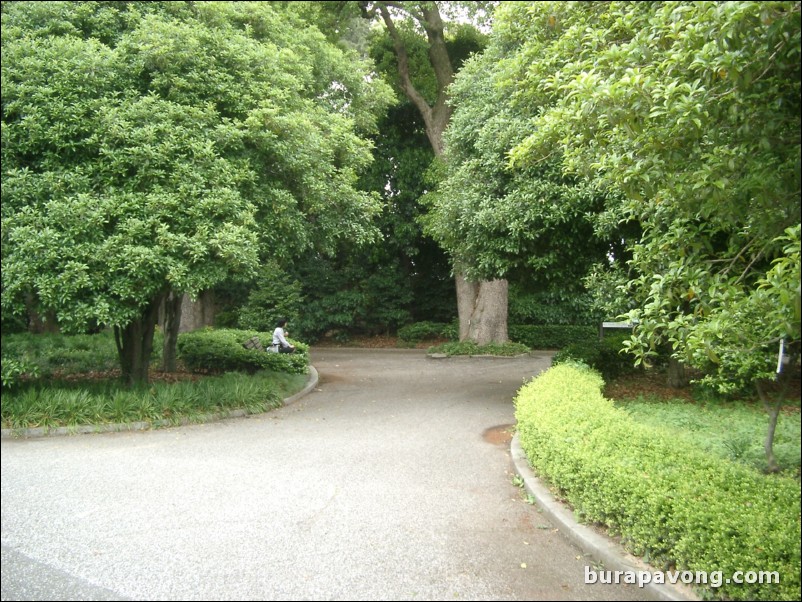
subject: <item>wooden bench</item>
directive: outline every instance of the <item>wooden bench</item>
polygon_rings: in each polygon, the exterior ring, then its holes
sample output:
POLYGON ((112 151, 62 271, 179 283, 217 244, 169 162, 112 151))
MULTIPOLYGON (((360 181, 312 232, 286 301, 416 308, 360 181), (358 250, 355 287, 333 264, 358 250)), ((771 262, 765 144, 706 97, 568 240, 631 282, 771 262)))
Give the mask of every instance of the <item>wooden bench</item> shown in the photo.
POLYGON ((255 349, 264 352, 265 350, 258 336, 253 336, 244 343, 243 342, 243 347, 247 349, 255 349))

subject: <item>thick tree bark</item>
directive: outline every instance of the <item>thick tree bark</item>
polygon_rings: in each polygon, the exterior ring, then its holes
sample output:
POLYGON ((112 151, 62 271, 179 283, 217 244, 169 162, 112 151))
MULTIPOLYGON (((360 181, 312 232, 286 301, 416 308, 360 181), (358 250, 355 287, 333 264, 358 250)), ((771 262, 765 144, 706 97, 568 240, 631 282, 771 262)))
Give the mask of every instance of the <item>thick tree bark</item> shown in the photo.
MULTIPOLYGON (((443 135, 451 117, 452 109, 448 102, 448 87, 454 80, 453 67, 445 44, 443 23, 436 2, 419 4, 419 13, 412 15, 425 30, 428 41, 430 62, 434 70, 438 85, 438 96, 432 107, 415 87, 410 76, 408 56, 402 39, 396 28, 387 5, 392 3, 376 3, 375 9, 381 16, 393 41, 401 87, 403 91, 423 117, 427 136, 436 156, 442 157, 444 150, 443 135)), ((468 283, 458 270, 456 277, 457 296, 460 325, 460 340, 468 339, 480 344, 492 342, 502 343, 508 341, 507 328, 508 284, 506 280, 485 281, 474 283, 468 283)), ((367 3, 362 3, 363 10, 367 11, 367 3)))
POLYGON ((122 380, 129 386, 147 385, 149 381, 149 365, 153 347, 153 340, 162 298, 161 295, 151 301, 138 319, 123 327, 115 326, 114 332, 122 373, 122 380))
POLYGON ((55 333, 59 331, 58 324, 54 316, 51 315, 44 317, 37 311, 37 305, 33 294, 30 293, 25 296, 25 303, 28 315, 28 331, 33 334, 51 333, 55 333))
POLYGON ((667 383, 669 387, 676 388, 683 388, 688 385, 689 381, 686 373, 685 366, 681 361, 669 356, 667 374, 667 383))
POLYGON ((215 306, 215 298, 212 290, 208 290, 203 292, 199 295, 197 300, 193 301, 188 295, 183 295, 181 305, 180 332, 190 332, 208 326, 212 326, 214 322, 215 306))
POLYGON ((508 341, 508 286, 506 280, 499 280, 475 282, 470 282, 458 275, 456 279, 457 287, 458 307, 460 318, 460 341, 469 340, 481 345, 492 343, 503 343, 508 341))

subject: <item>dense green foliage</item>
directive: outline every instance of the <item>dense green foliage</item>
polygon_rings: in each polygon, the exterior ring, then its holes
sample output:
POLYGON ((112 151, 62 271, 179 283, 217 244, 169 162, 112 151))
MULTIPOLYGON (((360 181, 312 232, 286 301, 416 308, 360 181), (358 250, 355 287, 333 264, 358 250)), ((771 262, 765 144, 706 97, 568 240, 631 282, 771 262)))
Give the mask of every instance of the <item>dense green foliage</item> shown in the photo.
POLYGON ((607 381, 623 374, 637 371, 632 357, 623 353, 623 344, 629 335, 615 334, 605 336, 601 341, 597 335, 585 338, 578 337, 562 348, 552 357, 552 365, 574 362, 581 362, 597 370, 607 381))
POLYGON ((629 348, 639 361, 649 362, 666 347, 676 358, 702 369, 724 389, 773 379, 779 339, 798 349, 800 334, 798 258, 800 207, 800 4, 796 2, 659 3, 603 2, 569 3, 507 3, 499 10, 494 29, 496 44, 506 50, 505 81, 510 82, 510 103, 533 116, 526 135, 511 151, 512 165, 536 167, 559 157, 563 172, 614 193, 621 203, 610 205, 608 220, 635 220, 644 232, 629 243, 632 259, 626 267, 618 256, 613 267, 629 270, 622 293, 637 304, 628 317, 641 321, 629 348))
MULTIPOLYGON (((112 334, 109 330, 91 335, 31 334, 23 333, 2 335, 2 350, 3 391, 21 382, 20 378, 24 375, 38 379, 47 380, 70 374, 96 372, 106 372, 119 367, 117 352, 112 334), (12 372, 16 372, 16 378, 11 377, 12 372)), ((160 345, 157 345, 151 361, 158 362, 160 345)), ((157 344, 161 335, 157 333, 157 344)))
POLYGON ((288 339, 296 348, 296 352, 292 354, 269 353, 261 350, 244 348, 244 344, 252 337, 258 336, 264 349, 270 346, 272 339, 272 331, 268 333, 230 329, 206 329, 180 334, 178 342, 179 358, 190 371, 213 373, 236 371, 252 373, 264 369, 280 372, 303 374, 307 373, 309 363, 308 346, 292 339, 288 339))
POLYGON ((608 197, 591 182, 563 175, 558 161, 551 159, 532 166, 509 167, 508 153, 527 136, 532 115, 509 102, 511 86, 505 79, 504 66, 508 49, 499 45, 494 34, 488 48, 468 61, 450 90, 455 110, 446 133, 446 159, 439 188, 425 198, 430 212, 423 218, 426 229, 447 251, 455 264, 461 266, 471 278, 506 278, 525 282, 528 289, 538 292, 561 290, 564 296, 582 297, 584 293, 581 283, 591 264, 603 260, 612 243, 594 233, 593 216, 604 208, 608 197))
POLYGON ((126 352, 120 352, 124 371, 128 360, 146 364, 157 303, 169 292, 194 294, 230 278, 253 276, 260 256, 284 260, 310 249, 332 253, 339 240, 370 241, 377 235, 371 219, 379 209, 376 196, 356 187, 359 172, 370 162, 370 145, 363 136, 374 131, 376 115, 389 100, 389 90, 356 54, 334 46, 291 4, 133 2, 129 3, 13 2, 2 5, 2 100, 3 314, 35 309, 53 314, 66 331, 80 331, 97 324, 120 327, 126 352))
POLYGON ((585 521, 606 524, 619 534, 635 554, 646 555, 658 566, 675 566, 680 570, 721 571, 725 577, 744 570, 779 571, 780 583, 772 585, 724 583, 720 589, 706 591, 705 595, 722 599, 757 600, 798 600, 800 584, 800 507, 799 482, 793 478, 763 475, 738 463, 716 457, 670 431, 641 424, 601 395, 602 378, 585 366, 556 365, 521 390, 515 403, 521 444, 535 470, 554 485, 585 521))
POLYGON ((443 338, 456 339, 456 327, 455 325, 438 322, 427 321, 423 321, 407 325, 398 330, 398 339, 407 343, 417 343, 424 340, 443 338))
MULTIPOLYGON (((276 327, 278 320, 294 318, 300 314, 303 303, 302 285, 299 281, 294 279, 275 263, 271 262, 264 265, 260 268, 257 278, 248 293, 246 302, 238 308, 236 324, 230 324, 226 326, 236 326, 246 330, 271 331, 276 327)), ((305 338, 305 333, 301 331, 299 338, 305 338)))
POLYGON ((561 349, 569 345, 586 341, 598 340, 598 326, 570 325, 518 325, 514 324, 509 327, 511 340, 524 344, 533 349, 561 349))

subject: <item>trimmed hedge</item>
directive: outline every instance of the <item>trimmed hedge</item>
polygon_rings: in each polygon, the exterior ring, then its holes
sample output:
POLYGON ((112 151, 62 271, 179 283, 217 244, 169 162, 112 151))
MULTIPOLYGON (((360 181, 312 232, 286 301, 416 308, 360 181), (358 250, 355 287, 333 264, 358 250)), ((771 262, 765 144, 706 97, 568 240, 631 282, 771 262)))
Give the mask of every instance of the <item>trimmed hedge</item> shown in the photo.
POLYGON ((268 353, 243 347, 244 343, 254 336, 258 336, 266 349, 272 342, 272 333, 232 329, 204 329, 178 335, 178 355, 190 371, 218 373, 233 371, 253 373, 262 369, 288 373, 307 374, 309 361, 308 346, 299 342, 291 341, 296 347, 296 353, 290 354, 268 353))
POLYGON ((796 479, 780 476, 766 476, 732 462, 709 455, 688 442, 678 440, 658 429, 639 424, 601 395, 602 376, 585 366, 566 364, 553 367, 520 390, 515 404, 520 441, 533 468, 557 487, 584 521, 605 524, 621 535, 633 553, 648 556, 653 566, 698 571, 720 571, 725 580, 721 587, 703 592, 707 597, 747 600, 799 600, 800 590, 800 485, 796 479), (725 583, 738 571, 778 571, 780 584, 745 584, 725 583))
POLYGON ((598 326, 571 325, 509 325, 509 336, 511 340, 523 344, 532 349, 561 349, 573 343, 591 340, 598 340, 598 326))
MULTIPOLYGON (((510 340, 522 344, 531 349, 561 349, 569 345, 590 340, 598 340, 598 327, 581 325, 510 325, 508 330, 510 340)), ((458 339, 459 328, 457 323, 444 323, 424 321, 407 325, 398 330, 398 338, 405 342, 415 343, 428 339, 443 337, 454 341, 458 339)))
POLYGON ((451 338, 452 330, 451 325, 446 323, 426 321, 422 321, 407 325, 398 329, 398 338, 404 342, 415 343, 429 339, 434 339, 442 337, 451 338))
POLYGON ((471 341, 466 341, 462 342, 450 342, 428 348, 428 353, 433 354, 437 353, 452 356, 479 356, 483 355, 494 356, 505 356, 510 357, 529 353, 530 349, 524 345, 517 343, 507 343, 501 344, 495 343, 491 343, 481 346, 471 341))

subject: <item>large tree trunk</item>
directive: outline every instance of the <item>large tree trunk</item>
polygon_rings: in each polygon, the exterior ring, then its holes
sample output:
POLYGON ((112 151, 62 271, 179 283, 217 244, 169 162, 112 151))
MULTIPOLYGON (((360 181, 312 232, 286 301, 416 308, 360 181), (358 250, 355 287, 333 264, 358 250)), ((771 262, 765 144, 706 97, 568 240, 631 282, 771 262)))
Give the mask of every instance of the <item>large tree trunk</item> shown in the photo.
MULTIPOLYGON (((429 49, 429 59, 436 77, 438 94, 435 102, 432 106, 415 87, 411 79, 409 60, 404 42, 395 25, 392 14, 384 4, 379 3, 375 9, 383 20, 394 45, 401 88, 420 113, 424 121, 428 139, 436 156, 442 158, 444 151, 443 135, 450 120, 452 109, 448 101, 448 87, 454 80, 453 69, 444 38, 444 25, 436 3, 420 3, 418 13, 410 12, 410 16, 416 19, 426 33, 429 49)), ((467 339, 482 345, 491 342, 503 343, 508 341, 507 326, 508 285, 506 280, 485 281, 474 283, 467 282, 461 273, 457 271, 456 282, 461 341, 467 339)), ((366 2, 361 2, 365 16, 371 16, 366 2)))
POLYGON ((166 372, 175 372, 177 368, 177 342, 181 321, 181 308, 183 296, 172 291, 164 300, 162 305, 163 309, 163 326, 164 338, 162 356, 162 364, 161 369, 166 372))
POLYGON ((456 276, 458 307, 460 322, 460 341, 469 340, 481 345, 492 343, 503 343, 508 341, 508 286, 506 280, 470 282, 460 275, 456 276))
POLYGON ((684 363, 673 357, 669 357, 667 369, 667 383, 669 387, 676 388, 685 388, 689 383, 689 379, 686 372, 684 363))
POLYGON ((152 300, 138 319, 123 327, 115 326, 114 332, 122 373, 122 379, 128 386, 147 385, 149 381, 148 369, 153 348, 153 340, 162 298, 161 296, 152 300))
POLYGON ((57 321, 54 315, 51 314, 44 317, 38 312, 35 297, 31 292, 25 295, 25 303, 28 315, 28 331, 33 334, 52 333, 57 333, 59 330, 57 321))
POLYGON ((207 290, 200 293, 197 300, 193 301, 189 295, 183 295, 181 306, 180 328, 180 332, 189 332, 203 328, 214 324, 215 305, 215 298, 212 290, 207 290))

